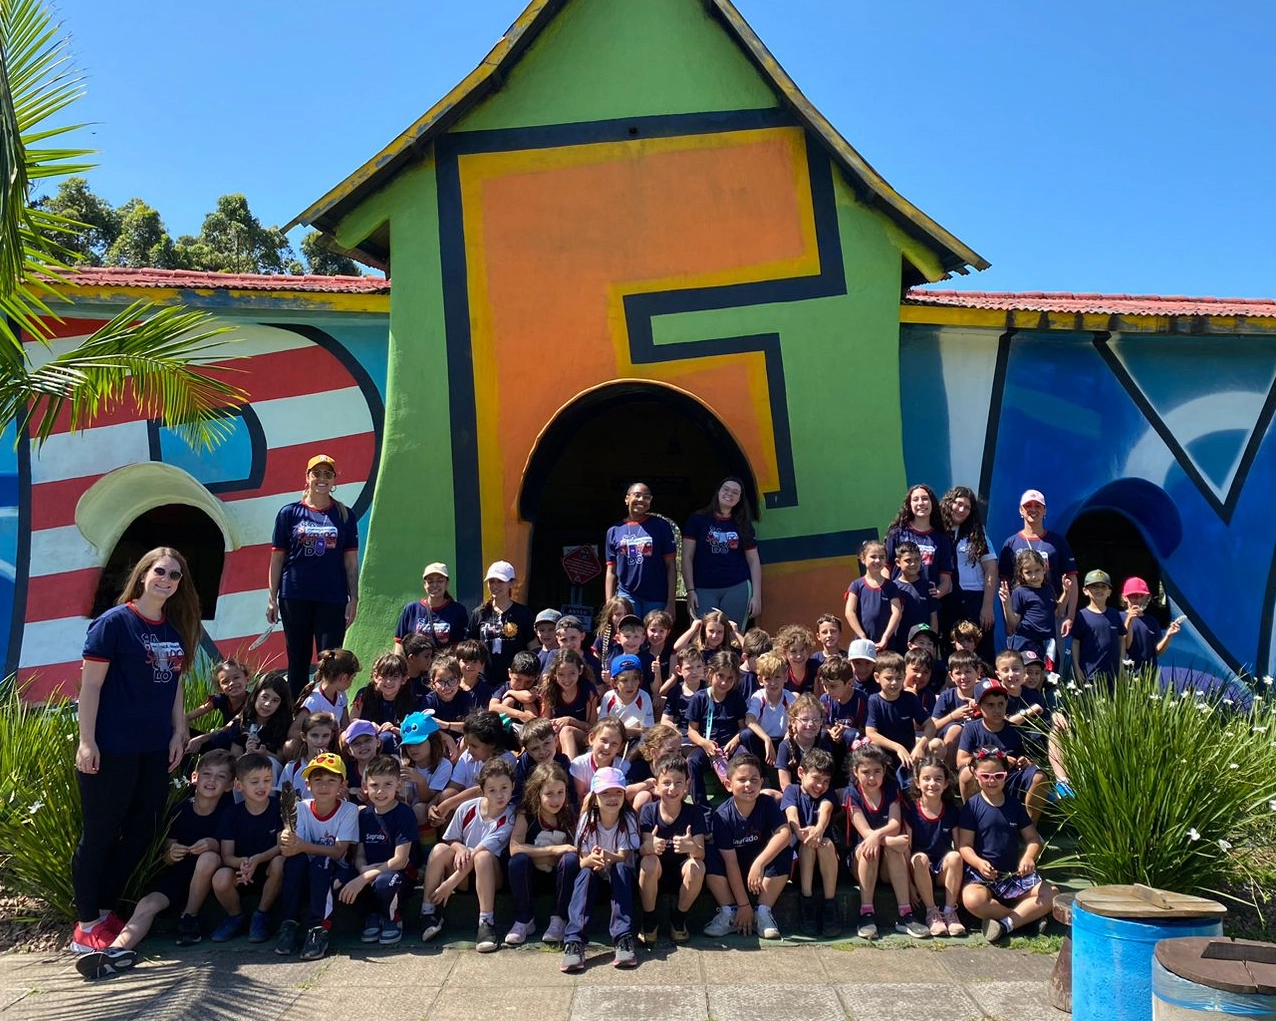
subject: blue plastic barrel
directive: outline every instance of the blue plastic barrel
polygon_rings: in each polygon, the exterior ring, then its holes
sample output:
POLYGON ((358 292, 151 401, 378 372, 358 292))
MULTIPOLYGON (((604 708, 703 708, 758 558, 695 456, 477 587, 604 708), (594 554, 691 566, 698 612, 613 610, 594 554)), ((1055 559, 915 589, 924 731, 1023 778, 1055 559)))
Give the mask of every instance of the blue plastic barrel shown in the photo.
POLYGON ((1072 1008, 1075 1021, 1152 1021, 1152 963, 1156 943, 1161 940, 1192 936, 1222 936, 1222 920, 1216 917, 1145 919, 1138 920, 1104 917, 1087 911, 1078 900, 1073 906, 1072 923, 1072 1008))

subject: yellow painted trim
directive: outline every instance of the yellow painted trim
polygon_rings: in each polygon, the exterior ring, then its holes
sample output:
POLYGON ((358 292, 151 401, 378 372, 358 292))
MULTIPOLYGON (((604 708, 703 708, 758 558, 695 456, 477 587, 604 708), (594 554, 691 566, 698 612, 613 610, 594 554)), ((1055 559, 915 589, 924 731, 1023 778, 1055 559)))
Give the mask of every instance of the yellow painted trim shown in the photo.
MULTIPOLYGON (((269 290, 222 288, 189 288, 133 286, 54 286, 59 294, 83 303, 128 304, 138 300, 148 300, 158 304, 205 304, 198 299, 217 299, 247 306, 287 304, 290 308, 304 308, 330 312, 390 314, 390 294, 296 291, 285 287, 269 290)), ((54 310, 64 315, 67 310, 55 305, 54 310)))
POLYGON ((1276 318, 1225 316, 1166 316, 1095 313, 1050 312, 1024 309, 1008 310, 982 309, 948 306, 900 305, 900 324, 910 324, 1070 332, 1123 332, 1165 334, 1205 334, 1276 333, 1276 318))

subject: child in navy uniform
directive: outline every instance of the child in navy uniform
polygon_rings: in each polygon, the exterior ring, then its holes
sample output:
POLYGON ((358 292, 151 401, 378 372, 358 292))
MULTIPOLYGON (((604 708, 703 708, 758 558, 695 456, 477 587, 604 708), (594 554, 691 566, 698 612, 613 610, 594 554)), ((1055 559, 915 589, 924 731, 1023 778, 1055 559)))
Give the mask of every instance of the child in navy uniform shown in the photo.
POLYGON ((688 942, 687 915, 700 892, 705 878, 705 839, 708 829, 704 812, 701 807, 684 801, 689 785, 689 770, 685 759, 680 754, 661 758, 654 766, 657 798, 642 807, 639 817, 639 829, 642 842, 638 881, 642 910, 640 937, 647 947, 654 946, 659 935, 654 914, 659 893, 668 893, 676 898, 670 916, 671 939, 676 943, 688 942))
POLYGON ((684 744, 690 744, 687 734, 687 713, 691 700, 704 684, 705 659, 698 649, 687 647, 676 653, 675 673, 662 687, 660 693, 664 700, 661 721, 677 728, 684 740, 684 744))
POLYGON ((974 689, 979 679, 980 660, 973 651, 957 650, 950 655, 948 663, 949 674, 954 686, 939 693, 931 712, 937 737, 942 743, 942 753, 951 770, 956 770, 957 753, 963 726, 969 720, 978 715, 978 708, 974 700, 974 689))
POLYGON ((831 826, 836 800, 830 790, 834 767, 833 756, 817 748, 810 750, 797 770, 799 782, 785 787, 780 805, 796 842, 800 885, 800 926, 805 935, 833 937, 841 934, 842 925, 836 899, 838 853, 832 837, 831 826), (822 888, 822 903, 815 899, 813 885, 817 864, 820 872, 822 888))
POLYGON ((695 747, 688 758, 692 796, 697 803, 704 804, 707 796, 704 774, 708 768, 720 769, 738 748, 748 709, 736 688, 738 677, 737 659, 732 652, 718 652, 708 662, 709 687, 698 691, 693 697, 687 712, 688 738, 695 747))
POLYGON ((823 727, 823 708, 814 695, 802 695, 791 705, 789 717, 790 733, 777 750, 776 767, 781 791, 798 781, 797 770, 812 749, 818 748, 836 757, 837 750, 828 733, 823 727))
POLYGON ((997 679, 985 679, 976 686, 974 695, 981 715, 964 723, 958 751, 959 780, 963 796, 968 801, 978 790, 973 768, 976 750, 985 747, 997 747, 1007 757, 1010 773, 1002 787, 1014 797, 1021 801, 1034 822, 1039 817, 1045 805, 1047 777, 1027 756, 1022 735, 1017 728, 1006 720, 1008 699, 1004 688, 997 679))
POLYGON ((926 624, 934 631, 938 631, 938 617, 937 602, 932 596, 922 575, 922 559, 917 543, 906 541, 900 543, 896 550, 896 564, 899 573, 894 582, 902 607, 900 622, 894 637, 893 648, 901 653, 907 650, 907 636, 916 625, 926 624))
POLYGON ((228 917, 211 933, 212 942, 225 942, 238 935, 245 925, 239 888, 260 893, 259 904, 251 919, 250 942, 265 942, 268 937, 269 912, 281 889, 284 863, 278 842, 282 824, 278 799, 272 793, 274 775, 270 757, 261 753, 248 752, 238 758, 235 768, 235 788, 245 800, 231 806, 222 815, 216 835, 219 841, 222 865, 213 875, 212 889, 228 917))
POLYGON ((432 714, 443 733, 457 737, 462 733, 465 719, 473 712, 483 707, 477 705, 474 694, 461 688, 462 673, 459 661, 451 655, 442 655, 434 659, 430 669, 430 689, 421 702, 422 711, 432 714))
POLYGON ((1173 620, 1163 633, 1159 621, 1146 613, 1152 596, 1147 584, 1142 578, 1130 577, 1123 586, 1122 596, 1127 608, 1123 617, 1128 633, 1127 655, 1133 670, 1139 670, 1156 665, 1160 655, 1164 653, 1170 642, 1181 629, 1181 619, 1173 620))
POLYGON ((1111 691, 1119 674, 1129 640, 1129 634, 1119 611, 1107 605, 1112 590, 1110 577, 1105 571, 1093 570, 1086 575, 1083 587, 1090 603, 1078 612, 1071 631, 1073 670, 1088 682, 1102 681, 1111 691))
POLYGON ((864 572, 863 576, 852 581, 846 594, 845 616, 852 632, 859 641, 868 641, 878 652, 892 646, 900 627, 903 615, 902 597, 894 581, 889 579, 885 544, 878 540, 869 540, 862 545, 859 556, 864 572))
POLYGON ((916 695, 903 689, 904 671, 904 657, 897 653, 885 652, 878 655, 873 674, 879 686, 879 692, 870 697, 865 730, 868 740, 884 749, 894 762, 901 784, 911 768, 913 757, 925 751, 929 742, 935 735, 934 722, 926 713, 916 695))
POLYGON ((960 811, 953 798, 953 774, 943 757, 923 756, 915 765, 916 782, 911 796, 901 802, 901 816, 909 842, 911 878, 919 900, 926 910, 926 923, 932 936, 963 936, 967 933, 957 914, 963 875, 963 862, 953 843, 960 811), (942 880, 945 890, 945 907, 941 913, 935 901, 934 885, 937 878, 942 880))
POLYGON ((535 766, 527 778, 510 842, 508 868, 511 892, 515 901, 515 920, 504 940, 506 946, 520 946, 537 931, 532 897, 537 886, 550 886, 555 906, 542 940, 549 945, 561 944, 565 934, 570 901, 580 864, 574 840, 577 818, 566 770, 552 758, 535 766))
POLYGON ((1000 585, 1000 596, 1006 623, 1008 648, 1019 651, 1032 650, 1044 659, 1053 659, 1057 616, 1063 611, 1065 603, 1060 601, 1047 579, 1047 569, 1042 555, 1034 549, 1022 549, 1015 555, 1013 585, 1011 579, 1003 579, 1000 585))

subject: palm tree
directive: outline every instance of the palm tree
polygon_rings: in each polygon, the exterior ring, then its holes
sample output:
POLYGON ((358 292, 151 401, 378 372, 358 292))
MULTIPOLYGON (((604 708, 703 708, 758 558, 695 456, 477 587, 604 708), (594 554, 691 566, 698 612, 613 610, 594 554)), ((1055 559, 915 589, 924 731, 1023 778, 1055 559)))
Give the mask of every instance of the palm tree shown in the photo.
POLYGON ((66 42, 47 5, 39 0, 0 0, 0 428, 12 421, 29 426, 38 444, 51 435, 60 414, 68 407, 72 429, 85 429, 99 413, 129 397, 145 417, 159 417, 196 447, 212 447, 228 433, 234 408, 246 401, 247 394, 215 375, 210 362, 225 359, 225 332, 209 314, 137 301, 72 349, 58 351, 51 343, 58 305, 74 302, 75 280, 60 239, 73 222, 30 204, 33 185, 88 170, 91 150, 58 146, 79 125, 50 123, 83 95, 83 79, 72 65, 66 42), (23 340, 43 342, 32 358, 23 340))

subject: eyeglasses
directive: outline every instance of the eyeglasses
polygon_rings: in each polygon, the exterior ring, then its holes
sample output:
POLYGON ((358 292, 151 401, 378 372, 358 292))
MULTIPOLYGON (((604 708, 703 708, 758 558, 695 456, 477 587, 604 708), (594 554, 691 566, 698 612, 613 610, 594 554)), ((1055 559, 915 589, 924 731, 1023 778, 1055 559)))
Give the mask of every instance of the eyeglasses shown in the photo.
POLYGON ((1008 773, 1005 771, 992 772, 978 771, 974 774, 980 782, 1000 782, 1006 780, 1008 773))
POLYGON ((458 687, 460 682, 457 678, 449 676, 445 677, 436 678, 433 683, 436 688, 448 689, 449 688, 458 687))
POLYGON ((167 569, 160 566, 156 565, 152 567, 152 573, 161 578, 167 577, 174 581, 178 581, 183 577, 183 572, 178 569, 167 569))

